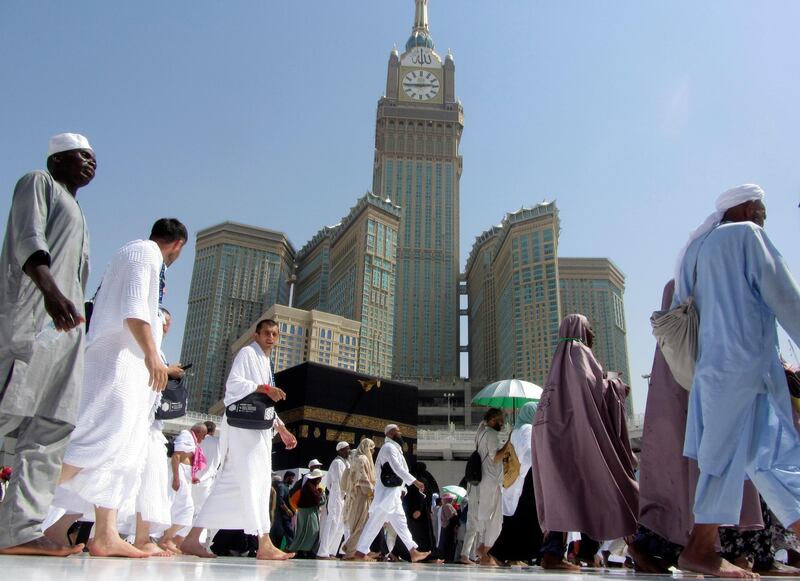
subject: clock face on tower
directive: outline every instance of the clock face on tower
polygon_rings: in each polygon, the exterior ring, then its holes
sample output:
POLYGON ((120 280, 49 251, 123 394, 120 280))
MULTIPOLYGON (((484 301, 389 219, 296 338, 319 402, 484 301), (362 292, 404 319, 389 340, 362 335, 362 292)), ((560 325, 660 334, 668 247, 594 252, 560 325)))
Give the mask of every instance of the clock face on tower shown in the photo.
POLYGON ((435 73, 422 69, 409 71, 403 78, 402 83, 404 93, 411 99, 421 101, 433 99, 439 93, 440 87, 440 82, 435 73))

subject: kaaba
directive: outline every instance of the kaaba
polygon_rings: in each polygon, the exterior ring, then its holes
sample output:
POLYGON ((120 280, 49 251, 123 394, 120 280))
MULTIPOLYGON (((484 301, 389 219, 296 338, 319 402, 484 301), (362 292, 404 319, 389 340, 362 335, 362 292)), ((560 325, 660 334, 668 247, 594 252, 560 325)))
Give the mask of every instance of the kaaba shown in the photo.
POLYGON ((298 440, 298 446, 293 450, 287 450, 279 442, 274 446, 273 470, 279 470, 306 466, 311 459, 319 459, 326 468, 335 456, 336 442, 347 441, 353 448, 365 438, 371 438, 379 449, 385 441, 384 427, 392 422, 401 428, 404 441, 404 452, 411 467, 415 461, 417 436, 417 410, 418 390, 416 386, 385 379, 381 379, 317 363, 308 362, 280 371, 275 376, 275 384, 286 392, 287 398, 275 406, 278 415, 298 440))

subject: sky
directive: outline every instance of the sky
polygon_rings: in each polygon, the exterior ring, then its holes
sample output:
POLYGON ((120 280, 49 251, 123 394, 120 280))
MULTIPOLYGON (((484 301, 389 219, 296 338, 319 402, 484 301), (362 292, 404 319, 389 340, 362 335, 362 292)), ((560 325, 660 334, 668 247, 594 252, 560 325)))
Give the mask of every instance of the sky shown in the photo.
MULTIPOLYGON (((475 237, 510 211, 554 198, 561 215, 560 255, 610 257, 627 276, 625 303, 635 411, 643 411, 654 344, 648 322, 688 233, 712 211, 715 196, 738 183, 757 182, 767 191, 767 231, 795 273, 800 272, 800 164, 797 159, 800 130, 800 3, 792 1, 674 0, 668 2, 565 0, 429 0, 430 29, 439 54, 455 54, 457 93, 465 112, 462 153, 460 253, 463 267, 475 237)), ((147 236, 153 220, 175 215, 188 225, 191 239, 179 261, 169 269, 166 303, 176 320, 164 348, 169 360, 179 359, 197 230, 228 220, 284 231, 298 250, 321 226, 336 223, 371 185, 376 105, 385 88, 387 60, 393 46, 403 47, 413 25, 414 0, 191 0, 112 2, 104 1, 6 0, 0 4, 0 193, 0 216, 7 215, 15 182, 27 171, 44 167, 48 137, 63 130, 87 134, 98 156, 97 178, 78 195, 91 230, 92 273, 88 291, 91 296, 112 253, 126 241, 147 236)))

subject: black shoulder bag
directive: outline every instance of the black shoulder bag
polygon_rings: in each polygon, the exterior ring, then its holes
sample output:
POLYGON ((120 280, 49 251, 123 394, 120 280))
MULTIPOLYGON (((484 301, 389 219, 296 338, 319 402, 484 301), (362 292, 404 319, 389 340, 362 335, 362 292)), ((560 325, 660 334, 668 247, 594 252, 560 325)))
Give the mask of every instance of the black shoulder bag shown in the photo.
MULTIPOLYGON (((465 469, 465 473, 464 477, 467 483, 472 485, 476 485, 480 483, 482 479, 482 466, 483 460, 478 450, 480 439, 479 439, 475 450, 468 459, 465 469)), ((485 431, 481 438, 482 439, 485 435, 485 431)))
POLYGON ((274 401, 270 399, 267 395, 259 392, 254 392, 227 406, 225 411, 225 415, 230 426, 240 428, 254 430, 262 430, 271 429, 273 425, 275 417, 274 401))
POLYGON ((403 484, 402 480, 395 472, 388 461, 382 464, 380 472, 381 472, 380 476, 381 482, 387 488, 399 487, 403 484))
POLYGON ((166 387, 162 394, 161 404, 156 411, 155 415, 155 419, 160 420, 169 420, 184 416, 187 410, 188 396, 188 389, 185 384, 184 379, 185 376, 179 379, 169 379, 166 387))

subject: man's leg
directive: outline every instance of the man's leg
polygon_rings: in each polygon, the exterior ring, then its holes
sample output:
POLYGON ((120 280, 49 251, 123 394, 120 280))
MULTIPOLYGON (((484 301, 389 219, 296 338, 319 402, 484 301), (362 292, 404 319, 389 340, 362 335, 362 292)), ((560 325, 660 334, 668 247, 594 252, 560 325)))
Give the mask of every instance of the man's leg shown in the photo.
POLYGON ((295 553, 288 553, 281 550, 274 545, 270 537, 269 533, 259 535, 258 548, 256 556, 256 560, 287 560, 292 559, 295 555, 295 553))
POLYGON ((64 422, 38 417, 24 417, 0 414, 0 433, 4 435, 16 434, 16 444, 12 478, 8 486, 4 500, 0 505, 0 553, 17 554, 67 555, 80 552, 83 546, 69 547, 65 539, 56 543, 42 537, 41 525, 47 514, 59 476, 64 452, 74 426, 64 422))
POLYGON ((418 545, 413 539, 408 526, 406 517, 404 513, 394 514, 388 515, 388 521, 396 533, 398 537, 408 550, 411 558, 411 562, 417 562, 425 559, 430 555, 430 551, 422 552, 417 549, 418 545))
POLYGON ((383 528, 384 524, 388 520, 385 512, 379 509, 376 509, 370 513, 357 544, 355 559, 364 559, 369 554, 371 545, 383 528))
POLYGON ((478 518, 479 508, 479 498, 477 488, 473 488, 470 492, 469 502, 467 510, 467 515, 466 530, 459 560, 462 564, 473 564, 470 558, 470 555, 477 538, 480 527, 478 518))
POLYGON ((150 534, 150 523, 143 520, 141 513, 136 512, 136 525, 134 545, 135 547, 151 556, 165 557, 173 555, 172 552, 164 550, 152 541, 150 534))
POLYGON ((567 546, 566 537, 566 533, 557 531, 550 531, 544 537, 541 552, 542 555, 540 563, 543 569, 554 570, 579 571, 580 567, 567 561, 564 556, 567 546))

